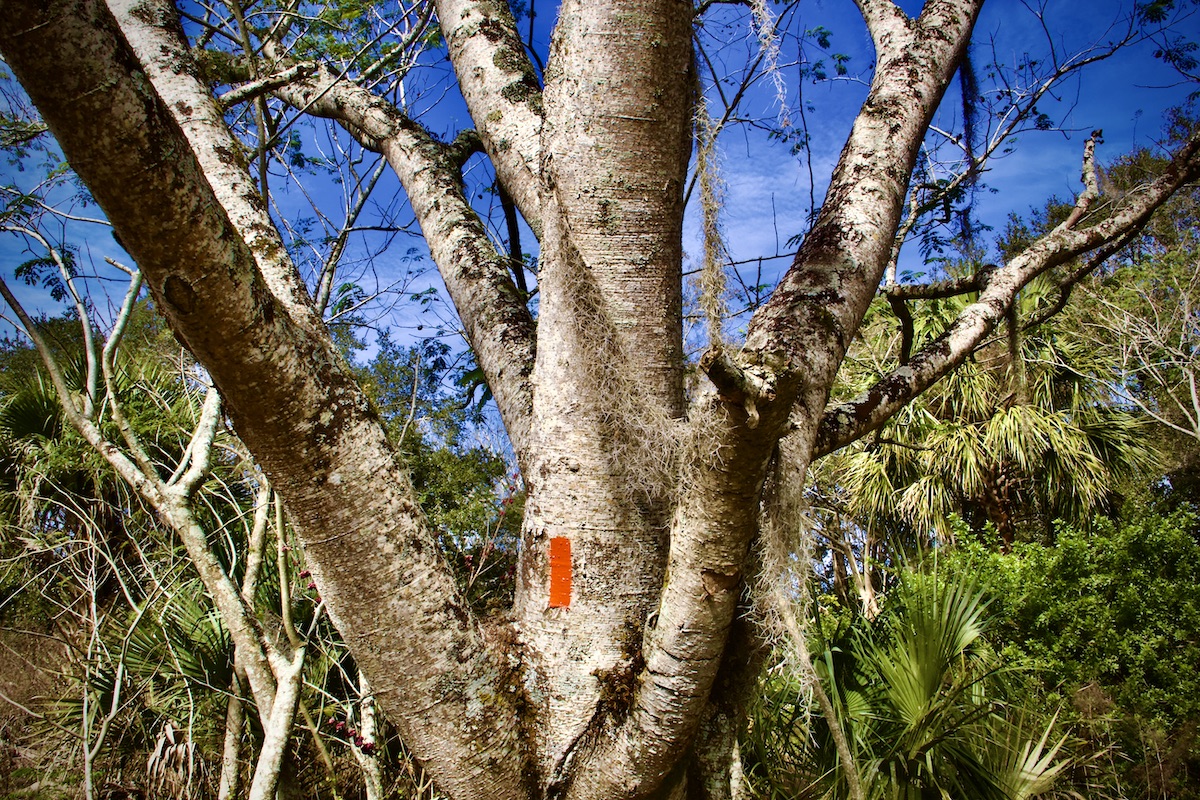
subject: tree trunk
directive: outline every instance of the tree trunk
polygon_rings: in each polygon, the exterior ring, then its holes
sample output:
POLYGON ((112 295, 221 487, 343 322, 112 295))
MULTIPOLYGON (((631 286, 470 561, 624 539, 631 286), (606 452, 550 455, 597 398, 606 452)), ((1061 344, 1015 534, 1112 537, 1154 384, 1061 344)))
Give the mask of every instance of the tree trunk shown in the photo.
MULTIPOLYGON (((856 399, 826 407, 837 371, 885 272, 920 144, 968 41, 982 0, 927 0, 917 19, 887 0, 856 0, 876 47, 878 66, 816 221, 775 293, 751 320, 743 347, 714 347, 699 360, 707 379, 685 398, 681 287, 683 198, 691 146, 693 5, 679 0, 564 2, 541 87, 506 6, 489 0, 437 0, 443 34, 477 131, 443 144, 392 105, 330 67, 314 66, 275 93, 298 109, 338 120, 361 144, 384 154, 404 188, 509 431, 527 491, 514 610, 503 630, 482 627, 458 587, 378 417, 341 358, 286 252, 183 34, 175 10, 161 0, 112 3, 116 16, 99 0, 0 1, 0 49, 144 273, 156 306, 221 389, 235 427, 288 507, 323 600, 386 715, 447 796, 455 798, 739 798, 736 738, 761 651, 748 631, 742 591, 751 544, 771 530, 762 526, 764 486, 784 435, 800 482, 813 459, 863 436, 964 359, 1003 320, 1019 289, 1051 266, 1134 231, 1170 193, 1200 172, 1200 138, 1188 143, 1164 178, 1114 203, 1107 218, 1093 223, 1086 192, 1069 220, 999 269, 947 332, 856 399), (480 147, 541 244, 537 322, 463 192, 461 166, 480 147)), ((295 707, 282 686, 275 705, 295 707)))

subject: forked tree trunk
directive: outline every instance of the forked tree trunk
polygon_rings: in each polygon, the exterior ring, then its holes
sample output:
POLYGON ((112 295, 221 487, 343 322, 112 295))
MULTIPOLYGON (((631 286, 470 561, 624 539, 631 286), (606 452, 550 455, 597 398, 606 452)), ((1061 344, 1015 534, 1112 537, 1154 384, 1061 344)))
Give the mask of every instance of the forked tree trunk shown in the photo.
POLYGON ((693 5, 677 0, 564 1, 541 87, 505 4, 489 0, 437 0, 441 28, 478 136, 442 144, 391 105, 332 70, 317 66, 275 92, 285 103, 341 122, 362 144, 383 154, 401 181, 508 428, 528 492, 511 632, 489 637, 457 587, 373 409, 334 347, 261 203, 170 6, 161 0, 105 4, 98 0, 0 1, 0 49, 146 276, 155 303, 223 392, 234 426, 288 505, 324 600, 378 701, 446 795, 456 798, 732 797, 736 789, 736 738, 743 696, 760 656, 739 604, 751 542, 760 534, 764 485, 782 436, 802 475, 810 461, 865 434, 963 360, 1004 317, 1018 290, 1047 268, 1134 231, 1171 192, 1197 174, 1199 139, 1188 144, 1161 180, 1116 202, 1107 218, 1086 226, 1087 192, 1068 221, 1001 268, 948 331, 857 399, 826 408, 831 385, 888 263, 918 148, 967 43, 982 0, 929 0, 915 19, 888 0, 856 0, 876 47, 878 67, 818 217, 778 289, 752 319, 743 347, 711 350, 699 362, 709 379, 685 404, 681 322, 681 225, 691 137, 693 5), (461 165, 479 144, 542 245, 537 324, 462 192, 461 165))

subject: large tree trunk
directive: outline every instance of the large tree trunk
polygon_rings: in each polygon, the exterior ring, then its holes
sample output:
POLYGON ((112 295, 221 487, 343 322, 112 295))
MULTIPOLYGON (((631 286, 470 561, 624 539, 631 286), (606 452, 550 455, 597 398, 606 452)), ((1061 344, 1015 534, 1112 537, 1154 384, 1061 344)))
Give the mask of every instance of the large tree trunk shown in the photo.
POLYGON ((542 88, 505 5, 491 0, 437 0, 442 28, 477 134, 443 144, 388 103, 331 69, 315 67, 275 92, 298 109, 339 120, 362 144, 384 154, 404 187, 509 431, 528 491, 511 635, 487 636, 457 587, 377 416, 344 365, 263 207, 170 6, 160 0, 0 3, 0 49, 145 274, 156 305, 223 392, 234 426, 289 507, 321 594, 379 703, 446 794, 456 798, 568 797, 607 800, 664 794, 724 798, 735 792, 741 696, 757 663, 739 606, 749 547, 760 532, 764 484, 784 434, 801 480, 810 461, 863 435, 965 358, 1004 316, 1020 288, 1049 267, 1136 230, 1153 208, 1200 169, 1193 140, 1162 179, 1117 203, 1104 221, 1082 227, 1091 198, 1081 195, 1076 215, 994 274, 979 297, 944 335, 858 399, 827 409, 830 387, 888 263, 918 148, 971 34, 982 0, 929 0, 915 19, 888 0, 856 0, 877 49, 878 68, 817 220, 778 289, 750 323, 744 347, 711 350, 699 361, 710 381, 685 403, 681 333, 681 231, 694 90, 691 4, 674 0, 563 3, 542 88), (462 191, 460 166, 480 145, 542 245, 537 325, 462 191))
POLYGON ((577 748, 619 708, 637 669, 642 633, 662 582, 675 421, 683 416, 681 298, 682 191, 690 149, 690 8, 676 0, 650 2, 566 3, 552 46, 553 75, 544 92, 542 237, 538 339, 533 411, 536 450, 526 477, 528 496, 515 617, 527 652, 542 777, 554 783, 563 779, 577 748), (572 578, 569 605, 550 607, 549 543, 557 538, 569 543, 572 578), (650 22, 644 32, 627 30, 631 14, 650 22))

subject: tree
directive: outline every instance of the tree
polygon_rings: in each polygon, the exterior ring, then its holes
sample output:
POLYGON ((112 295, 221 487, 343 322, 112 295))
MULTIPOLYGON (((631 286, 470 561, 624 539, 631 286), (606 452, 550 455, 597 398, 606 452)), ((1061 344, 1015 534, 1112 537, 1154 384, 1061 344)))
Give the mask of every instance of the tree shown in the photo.
MULTIPOLYGON (((1093 214, 1099 194, 1091 140, 1084 151, 1085 186, 1066 219, 1000 267, 964 281, 980 295, 923 349, 888 367, 864 395, 829 405, 830 388, 892 256, 922 143, 970 40, 982 0, 929 0, 914 18, 888 0, 857 0, 877 54, 869 93, 793 263, 735 345, 712 324, 701 389, 685 392, 681 239, 698 62, 693 56, 694 26, 707 9, 672 1, 563 4, 544 71, 528 53, 508 5, 490 0, 438 0, 434 6, 474 129, 443 143, 370 86, 416 37, 389 49, 385 35, 339 50, 318 42, 328 18, 291 5, 229 8, 229 23, 182 11, 200 32, 189 40, 176 9, 159 0, 67 0, 41 5, 9 1, 0 6, 0 50, 144 276, 153 301, 220 390, 234 426, 285 503, 329 612, 401 736, 449 796, 611 798, 669 794, 730 795, 739 691, 756 665, 736 640, 747 635, 739 599, 752 542, 779 538, 763 507, 793 496, 771 478, 787 456, 789 482, 817 458, 869 433, 970 355, 1033 278, 1088 252, 1107 253, 1200 170, 1200 136, 1184 143, 1160 177, 1093 214), (401 183, 500 413, 527 490, 515 600, 508 620, 485 626, 457 585, 377 414, 341 357, 265 205, 263 170, 256 185, 224 110, 248 98, 258 115, 266 92, 300 112, 336 120, 365 148, 382 154, 401 183), (510 254, 499 252, 463 192, 462 166, 480 150, 539 244, 536 322, 510 254), (237 51, 208 45, 228 38, 237 51)), ((1101 47, 1084 58, 1056 61, 1029 92, 1010 92, 1010 126, 1038 119, 1036 103, 1056 80, 1111 50, 1101 47)), ((1171 10, 1158 1, 1129 23, 1128 41, 1171 10)), ((767 549, 764 582, 779 578, 779 548, 767 549)), ((351 7, 334 6, 331 15, 362 21, 351 7)), ((258 157, 276 133, 263 123, 258 157)), ((855 795, 853 759, 843 759, 855 795)))
MULTIPOLYGON (((257 754, 262 727, 243 720, 245 677, 234 680, 232 640, 168 526, 162 524, 69 424, 34 348, 8 340, 0 357, 0 444, 5 470, 0 488, 0 620, 7 631, 31 629, 43 649, 48 635, 63 644, 65 688, 39 710, 27 697, 0 691, 0 700, 22 712, 21 727, 40 729, 27 751, 44 777, 61 765, 65 780, 82 784, 85 795, 108 792, 119 775, 136 785, 146 764, 144 789, 181 797, 205 796, 202 786, 223 797, 239 797, 238 778, 247 786, 240 754, 257 754)), ((390 729, 374 722, 370 692, 325 616, 297 553, 280 515, 270 514, 269 491, 235 439, 223 434, 216 442, 214 465, 194 504, 222 569, 235 578, 264 631, 303 630, 307 651, 297 721, 280 769, 281 793, 306 785, 353 793, 358 777, 345 763, 356 759, 371 799, 381 797, 395 766, 412 768, 403 751, 389 744, 390 729)), ((448 346, 434 341, 403 351, 385 338, 361 380, 380 408, 414 474, 414 482, 467 597, 477 609, 504 603, 518 529, 494 492, 506 469, 500 456, 465 443, 464 422, 470 411, 450 402, 438 403, 448 346)), ((96 404, 118 409, 149 452, 173 465, 187 448, 205 389, 157 317, 143 305, 136 308, 120 341, 113 391, 96 404)), ((80 320, 73 316, 39 321, 34 329, 65 368, 68 390, 83 396, 87 369, 80 320)), ((114 438, 110 414, 100 425, 114 438)))
MULTIPOLYGON (((977 350, 973 359, 890 420, 871 437, 822 461, 818 469, 815 508, 826 507, 825 535, 854 572, 860 559, 838 533, 839 523, 849 514, 858 528, 867 528, 863 559, 871 561, 870 544, 884 538, 912 541, 920 549, 932 535, 944 542, 953 540, 954 513, 967 521, 978 536, 989 521, 1008 548, 1017 534, 1052 537, 1054 522, 1088 520, 1098 510, 1111 509, 1122 480, 1154 464, 1156 453, 1147 441, 1148 426, 1142 418, 1112 405, 1112 362, 1095 342, 1057 324, 1058 319, 1018 330, 1015 350, 1009 332, 977 350)), ((864 322, 864 335, 851 351, 858 367, 843 369, 843 382, 874 380, 872 365, 887 359, 885 353, 898 347, 893 318, 882 313, 885 304, 879 300, 864 322)), ((931 303, 912 316, 915 342, 935 334, 971 300, 956 296, 931 303)), ((1041 278, 1025 288, 1016 304, 1024 320, 1056 301, 1057 288, 1041 278)), ((858 575, 851 576, 858 585, 871 583, 858 575)))
POLYGON ((1195 269, 1195 249, 1174 251, 1162 257, 1158 264, 1158 275, 1131 267, 1113 276, 1126 295, 1123 303, 1101 296, 1096 300, 1101 310, 1092 328, 1120 332, 1120 338, 1105 335, 1102 339, 1115 350, 1117 368, 1114 382, 1123 396, 1157 422, 1200 443, 1200 377, 1197 366, 1200 311, 1200 274, 1195 269))
MULTIPOLYGON (((62 607, 64 641, 74 644, 82 702, 78 712, 85 798, 94 796, 94 768, 116 719, 129 713, 131 695, 142 694, 130 648, 143 618, 172 582, 174 548, 155 541, 161 527, 177 536, 240 650, 235 658, 241 681, 257 693, 266 741, 259 754, 250 798, 273 795, 301 684, 305 647, 299 644, 288 608, 258 616, 253 607, 265 540, 269 489, 242 460, 245 450, 230 459, 217 450, 232 449, 219 427, 219 396, 199 382, 174 373, 170 360, 154 344, 157 325, 135 324, 140 277, 135 273, 113 330, 103 343, 82 299, 79 279, 61 251, 51 247, 46 260, 57 269, 65 294, 77 299, 77 317, 35 323, 3 284, 1 288, 45 365, 24 375, 27 384, 8 387, 6 411, 32 405, 25 417, 61 410, 71 425, 68 429, 54 412, 43 424, 48 435, 13 429, 11 414, 4 421, 17 459, 13 460, 14 496, 23 508, 21 525, 5 525, 5 535, 23 536, 29 550, 50 556, 43 571, 59 584, 54 596, 43 590, 44 600, 62 607), (246 528, 245 562, 239 591, 231 577, 230 552, 213 541, 213 532, 222 530, 231 545, 238 527, 246 528), (284 657, 282 635, 267 635, 265 622, 284 632, 294 651, 284 657), (258 484, 253 534, 246 522, 255 492, 244 483, 258 484), (91 479, 70 457, 72 450, 90 464, 91 479), (58 407, 44 402, 51 386, 58 397, 58 407), (132 499, 122 490, 126 485, 138 492, 132 499), (122 481, 113 485, 109 471, 115 471, 122 481), (143 329, 126 341, 130 327, 143 329), (129 455, 112 443, 121 440, 129 455)), ((31 353, 18 347, 5 354, 7 363, 20 364, 31 353)), ((280 605, 287 606, 287 569, 280 568, 280 605)), ((230 724, 235 749, 242 730, 230 724)), ((228 703, 239 705, 236 681, 228 703)), ((220 649, 213 657, 226 669, 220 649)), ((170 639, 169 625, 159 631, 170 639)))

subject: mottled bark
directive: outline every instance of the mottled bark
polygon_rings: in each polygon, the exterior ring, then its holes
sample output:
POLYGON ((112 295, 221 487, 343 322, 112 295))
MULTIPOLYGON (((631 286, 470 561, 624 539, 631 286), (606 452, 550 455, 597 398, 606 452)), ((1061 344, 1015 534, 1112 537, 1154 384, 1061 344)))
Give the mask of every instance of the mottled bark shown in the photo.
POLYGON ((535 461, 526 476, 528 495, 516 614, 530 669, 531 704, 541 737, 539 760, 544 779, 554 786, 571 780, 577 758, 623 708, 640 667, 640 640, 661 586, 677 420, 682 414, 681 238, 684 182, 690 148, 691 91, 691 7, 676 0, 652 2, 568 3, 561 8, 546 76, 540 176, 544 189, 537 358, 534 394, 535 461), (547 543, 561 537, 571 541, 574 581, 570 608, 549 608, 547 543))
POLYGON ((528 57, 507 3, 484 0, 437 0, 436 6, 460 89, 469 109, 477 131, 502 183, 535 233, 540 236, 544 201, 540 159, 540 138, 544 109, 540 82, 528 57))
POLYGON ((114 2, 125 34, 95 0, 61 0, 42 9, 0 0, 0 47, 148 278, 156 304, 220 387, 236 428, 288 504, 323 598, 380 703, 447 795, 454 798, 736 796, 737 690, 753 671, 730 650, 749 549, 759 530, 769 464, 785 432, 800 465, 868 430, 967 357, 1027 281, 1055 263, 1124 235, 1197 170, 1194 142, 1168 177, 1089 227, 1086 201, 1064 226, 994 273, 955 326, 864 398, 827 410, 830 387, 889 261, 919 145, 968 40, 982 0, 929 0, 915 20, 888 0, 857 0, 877 50, 878 68, 815 223, 780 286, 750 323, 744 348, 715 349, 700 361, 712 382, 685 408, 681 335, 681 229, 692 110, 692 4, 672 0, 563 3, 543 84, 527 60, 508 8, 489 0, 437 0, 443 33, 476 131, 444 144, 368 90, 323 67, 287 72, 295 82, 269 84, 291 106, 337 120, 365 146, 383 154, 403 186, 508 427, 528 491, 512 630, 493 652, 457 589, 374 413, 330 341, 274 230, 208 87, 203 86, 170 7, 161 0, 114 2), (480 147, 541 243, 537 326, 462 189, 461 166, 480 147), (550 601, 550 541, 570 542, 570 602, 550 601))
MULTIPOLYGON (((0 47, 69 157, 144 272, 157 304, 221 390, 237 428, 275 486, 286 498, 328 607, 365 672, 372 674, 377 696, 393 713, 414 752, 429 764, 446 790, 458 795, 520 796, 520 760, 512 757, 517 728, 511 689, 493 660, 413 500, 413 492, 370 405, 354 383, 310 305, 277 290, 276 276, 264 277, 247 237, 261 250, 267 230, 244 232, 214 194, 200 159, 172 112, 187 120, 195 110, 185 95, 170 97, 171 87, 152 82, 102 3, 60 2, 37 8, 16 2, 2 5, 0 47)), ((187 135, 213 136, 213 152, 225 147, 227 159, 237 162, 237 146, 227 132, 187 130, 187 135)), ((163 65, 179 80, 196 73, 185 53, 163 65)))
POLYGON ((672 418, 682 416, 681 279, 683 188, 691 146, 692 77, 690 4, 679 0, 623 1, 598 4, 579 1, 564 3, 553 39, 545 93, 546 119, 543 140, 543 181, 557 201, 557 240, 543 243, 547 261, 544 271, 583 269, 595 283, 601 312, 615 330, 633 384, 652 408, 672 418))
POLYGON ((244 708, 240 694, 241 690, 240 682, 235 677, 232 683, 229 696, 226 702, 226 715, 222 751, 221 768, 218 787, 218 800, 233 800, 240 795, 241 773, 239 754, 245 719, 244 708))
POLYGON ((757 532, 760 497, 771 452, 789 421, 808 428, 800 437, 811 442, 837 368, 882 275, 919 143, 969 36, 979 3, 933 3, 916 22, 899 13, 873 25, 880 64, 870 93, 842 155, 823 210, 773 299, 752 320, 745 346, 733 361, 710 359, 729 368, 723 375, 710 371, 721 394, 698 448, 687 453, 682 493, 672 521, 669 562, 655 624, 648 630, 643 649, 646 664, 629 717, 595 753, 595 769, 582 773, 571 788, 578 797, 637 797, 639 781, 662 781, 692 736, 716 675, 736 604, 736 590, 750 541, 757 532))

